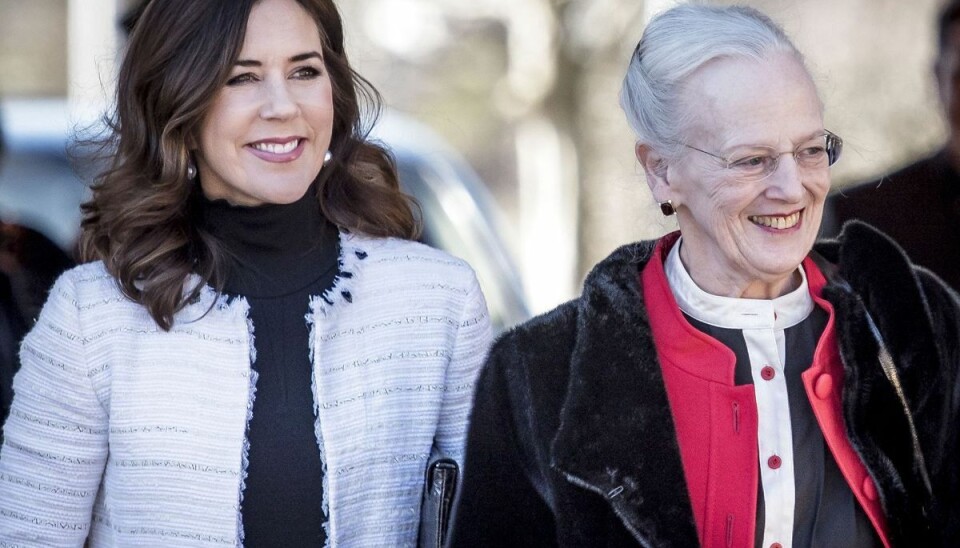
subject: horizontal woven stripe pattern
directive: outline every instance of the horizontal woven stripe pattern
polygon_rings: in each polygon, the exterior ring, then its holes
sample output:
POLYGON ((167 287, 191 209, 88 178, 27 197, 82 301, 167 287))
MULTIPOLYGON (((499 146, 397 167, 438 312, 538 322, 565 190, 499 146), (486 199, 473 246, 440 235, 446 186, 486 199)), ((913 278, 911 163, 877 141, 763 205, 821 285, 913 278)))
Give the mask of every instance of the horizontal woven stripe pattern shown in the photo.
MULTIPOLYGON (((21 351, 23 366, 14 383, 15 397, 0 457, 0 545, 78 546, 89 533, 91 546, 219 546, 240 544, 239 510, 242 503, 245 433, 252 396, 251 362, 256 325, 249 329, 245 299, 225 300, 206 287, 199 301, 179 312, 172 332, 161 332, 142 307, 123 298, 100 262, 71 269, 57 282, 35 328, 28 334, 21 351)), ((460 458, 476 374, 484 360, 491 334, 485 303, 473 272, 464 262, 421 244, 395 239, 378 239, 342 234, 340 275, 331 291, 310 301, 310 326, 319 447, 326 467, 325 492, 330 546, 408 546, 415 545, 424 467, 434 446, 451 457, 460 458)))

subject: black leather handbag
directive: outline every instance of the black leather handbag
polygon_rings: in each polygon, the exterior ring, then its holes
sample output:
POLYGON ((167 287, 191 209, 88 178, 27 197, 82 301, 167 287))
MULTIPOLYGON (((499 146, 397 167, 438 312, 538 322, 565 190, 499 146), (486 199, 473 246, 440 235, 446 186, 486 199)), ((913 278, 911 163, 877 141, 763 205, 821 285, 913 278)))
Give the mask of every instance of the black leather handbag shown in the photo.
POLYGON ((459 476, 459 466, 455 460, 444 457, 436 457, 431 459, 426 468, 424 490, 421 507, 419 537, 418 544, 419 548, 443 548, 452 510, 459 476))

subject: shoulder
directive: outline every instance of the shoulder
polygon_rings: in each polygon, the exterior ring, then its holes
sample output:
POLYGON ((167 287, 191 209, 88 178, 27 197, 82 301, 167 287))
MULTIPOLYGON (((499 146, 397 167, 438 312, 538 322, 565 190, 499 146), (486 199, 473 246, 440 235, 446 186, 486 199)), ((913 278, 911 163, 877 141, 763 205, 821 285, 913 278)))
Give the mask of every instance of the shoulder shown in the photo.
POLYGON ((77 266, 62 273, 50 289, 45 303, 35 324, 24 339, 21 355, 25 367, 31 363, 58 363, 63 371, 88 376, 90 364, 84 362, 84 350, 91 341, 91 334, 95 331, 105 331, 114 326, 118 314, 117 306, 124 306, 125 299, 117 288, 112 278, 101 263, 90 263, 77 266))
POLYGON ((510 409, 513 415, 509 420, 523 429, 534 428, 529 421, 542 425, 555 423, 566 394, 571 371, 573 350, 577 340, 576 328, 578 313, 579 299, 566 303, 545 314, 536 317, 505 332, 493 344, 479 379, 477 389, 477 400, 497 402, 496 406, 502 410, 510 409))
MULTIPOLYGON (((158 328, 145 307, 126 296, 121 290, 117 281, 100 260, 82 264, 66 271, 59 277, 50 290, 41 315, 62 317, 68 313, 81 330, 93 326, 97 329, 112 329, 122 325, 144 331, 152 331, 158 328)), ((188 304, 185 308, 177 313, 177 321, 190 321, 205 317, 216 301, 213 289, 206 287, 202 292, 200 301, 188 304)))
POLYGON ((437 265, 454 269, 470 270, 469 265, 464 261, 444 251, 437 249, 416 241, 394 238, 373 237, 355 234, 343 234, 342 243, 345 252, 349 251, 355 253, 364 254, 375 262, 390 262, 401 266, 407 264, 414 266, 419 265, 437 265))
POLYGON ((932 332, 944 321, 950 322, 956 330, 959 306, 957 294, 931 272, 913 264, 900 246, 885 234, 866 223, 851 221, 846 224, 837 239, 821 242, 815 248, 833 267, 839 277, 832 280, 824 292, 839 304, 843 302, 845 293, 851 292, 868 310, 884 335, 905 348, 932 348, 936 346, 932 332))
POLYGON ((48 303, 54 303, 62 301, 70 303, 79 310, 86 310, 113 303, 121 303, 127 300, 120 291, 113 277, 106 269, 102 261, 96 261, 79 265, 68 270, 61 274, 50 290, 48 303))
POLYGON ((894 279, 913 276, 915 268, 900 245, 881 230, 865 222, 852 220, 844 224, 842 231, 835 240, 829 240, 818 243, 817 248, 830 262, 835 263, 844 279, 851 281, 859 280, 866 284, 872 279, 881 276, 888 276, 894 279))
POLYGON ((335 310, 351 311, 340 317, 355 322, 364 322, 387 315, 404 316, 396 325, 412 329, 422 321, 449 329, 468 327, 467 333, 483 332, 484 350, 489 344, 489 313, 477 276, 466 262, 441 251, 413 241, 391 238, 379 238, 341 233, 341 254, 339 272, 335 286, 322 296, 313 301, 319 312, 325 315, 335 310))
POLYGON ((523 407, 539 402, 534 406, 540 409, 545 401, 560 402, 566 390, 574 347, 577 339, 578 298, 512 328, 500 336, 492 346, 481 379, 479 390, 502 393, 496 398, 505 397, 523 407))
POLYGON ((498 338, 490 355, 496 354, 503 357, 530 359, 542 356, 547 359, 558 357, 558 352, 563 352, 563 348, 570 345, 575 337, 578 312, 579 299, 574 299, 563 304, 546 313, 537 316, 510 329, 498 338))
MULTIPOLYGON (((844 281, 850 284, 853 289, 861 292, 870 290, 879 284, 882 286, 908 284, 913 286, 914 267, 901 247, 882 231, 867 223, 857 220, 851 220, 843 225, 841 233, 834 239, 818 242, 815 248, 833 267, 844 281)), ((892 287, 882 287, 887 291, 892 287)))
POLYGON ((631 307, 641 299, 638 275, 654 254, 658 239, 627 244, 615 250, 592 269, 585 279, 582 295, 511 329, 501 336, 494 346, 490 356, 509 358, 510 363, 543 362, 537 367, 566 367, 578 338, 582 336, 581 330, 597 321, 599 317, 631 307))
POLYGON ((64 272, 61 277, 78 283, 88 283, 105 279, 113 280, 113 278, 106 268, 103 262, 98 260, 91 262, 80 264, 64 272))
POLYGON ((362 268, 364 280, 375 282, 398 282, 408 279, 431 280, 435 282, 448 282, 464 289, 470 289, 478 285, 474 271, 467 262, 445 252, 418 242, 396 238, 380 238, 351 234, 344 234, 341 240, 342 265, 345 269, 362 268))

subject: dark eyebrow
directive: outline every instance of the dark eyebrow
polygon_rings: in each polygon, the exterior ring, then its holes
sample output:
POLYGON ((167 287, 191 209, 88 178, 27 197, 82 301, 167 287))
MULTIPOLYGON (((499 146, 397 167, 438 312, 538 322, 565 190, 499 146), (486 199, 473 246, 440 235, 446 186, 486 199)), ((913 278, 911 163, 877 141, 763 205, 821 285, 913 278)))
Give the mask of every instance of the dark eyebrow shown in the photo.
MULTIPOLYGON (((309 59, 314 58, 322 60, 322 55, 315 51, 311 51, 295 55, 289 58, 289 62, 294 63, 300 62, 309 59)), ((248 67, 259 67, 263 65, 260 61, 244 59, 240 59, 235 62, 235 66, 248 67)))
POLYGON ((323 59, 321 54, 315 51, 304 53, 296 55, 290 58, 290 62, 300 62, 308 59, 315 58, 321 60, 323 59))

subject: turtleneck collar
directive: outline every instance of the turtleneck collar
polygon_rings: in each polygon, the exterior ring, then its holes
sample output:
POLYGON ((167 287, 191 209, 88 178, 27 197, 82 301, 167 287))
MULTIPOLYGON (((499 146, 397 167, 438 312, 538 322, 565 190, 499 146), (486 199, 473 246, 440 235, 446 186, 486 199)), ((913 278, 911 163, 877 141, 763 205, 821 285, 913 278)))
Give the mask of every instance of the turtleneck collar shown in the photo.
POLYGON ((200 213, 201 223, 221 244, 226 258, 224 291, 229 294, 260 298, 280 297, 303 289, 337 266, 339 254, 338 229, 322 215, 316 196, 316 186, 311 186, 303 197, 290 204, 269 204, 251 207, 235 206, 221 199, 211 201, 201 196, 200 213))

